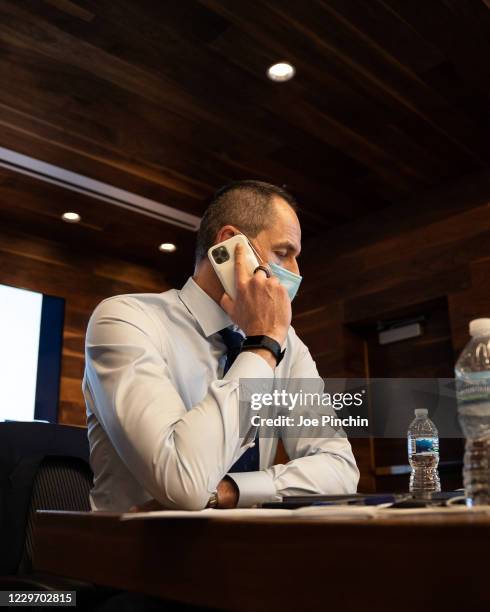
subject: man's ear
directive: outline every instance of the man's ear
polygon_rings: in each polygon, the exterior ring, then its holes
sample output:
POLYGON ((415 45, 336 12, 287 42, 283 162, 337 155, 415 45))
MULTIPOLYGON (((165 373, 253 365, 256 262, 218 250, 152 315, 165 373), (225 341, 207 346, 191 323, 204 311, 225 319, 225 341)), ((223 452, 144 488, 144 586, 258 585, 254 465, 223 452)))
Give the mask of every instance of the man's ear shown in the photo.
POLYGON ((224 225, 218 232, 216 236, 215 244, 220 243, 240 233, 238 229, 231 225, 224 225))

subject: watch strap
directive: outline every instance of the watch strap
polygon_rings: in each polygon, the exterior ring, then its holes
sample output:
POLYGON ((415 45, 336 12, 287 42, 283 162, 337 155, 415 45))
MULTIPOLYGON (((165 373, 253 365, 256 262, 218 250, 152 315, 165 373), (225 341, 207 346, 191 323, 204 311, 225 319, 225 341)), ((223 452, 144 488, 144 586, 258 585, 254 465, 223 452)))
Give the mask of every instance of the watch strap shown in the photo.
POLYGON ((285 354, 285 350, 281 351, 281 345, 274 339, 266 335, 259 335, 255 336, 247 336, 243 341, 241 350, 256 349, 265 349, 271 352, 276 359, 276 365, 279 365, 285 354))

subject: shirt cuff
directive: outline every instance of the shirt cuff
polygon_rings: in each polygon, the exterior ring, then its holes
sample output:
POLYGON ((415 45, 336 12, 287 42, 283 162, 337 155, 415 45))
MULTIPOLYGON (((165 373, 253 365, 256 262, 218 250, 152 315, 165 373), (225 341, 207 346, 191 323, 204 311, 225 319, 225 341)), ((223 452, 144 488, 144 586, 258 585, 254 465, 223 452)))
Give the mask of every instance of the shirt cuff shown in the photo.
POLYGON ((262 357, 250 351, 242 351, 236 358, 233 364, 222 378, 226 380, 243 378, 264 379, 274 379, 274 371, 262 357))
POLYGON ((239 490, 239 498, 237 508, 247 508, 261 503, 281 500, 281 496, 278 495, 271 476, 266 471, 254 471, 250 472, 245 472, 229 473, 226 475, 235 482, 239 490))

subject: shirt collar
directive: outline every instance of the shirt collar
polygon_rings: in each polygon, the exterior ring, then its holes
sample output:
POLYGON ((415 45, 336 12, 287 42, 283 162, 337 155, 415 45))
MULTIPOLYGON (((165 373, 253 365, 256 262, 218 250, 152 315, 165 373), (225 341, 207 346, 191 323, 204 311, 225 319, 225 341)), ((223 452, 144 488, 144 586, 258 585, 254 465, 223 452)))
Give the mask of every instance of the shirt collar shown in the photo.
POLYGON ((192 277, 190 277, 179 292, 179 296, 181 300, 194 317, 201 328, 205 336, 209 337, 224 328, 233 325, 233 322, 223 309, 194 281, 192 277))

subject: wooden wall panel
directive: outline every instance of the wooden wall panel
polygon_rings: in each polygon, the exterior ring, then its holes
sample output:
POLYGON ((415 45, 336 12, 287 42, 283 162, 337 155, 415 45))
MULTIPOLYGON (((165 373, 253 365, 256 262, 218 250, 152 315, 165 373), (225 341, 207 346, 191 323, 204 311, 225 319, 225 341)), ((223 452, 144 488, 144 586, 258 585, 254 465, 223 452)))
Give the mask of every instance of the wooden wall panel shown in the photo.
POLYGON ((59 423, 86 426, 85 407, 81 386, 84 368, 84 344, 86 327, 92 311, 101 300, 116 294, 165 291, 169 286, 165 279, 165 272, 102 256, 95 253, 77 252, 62 244, 12 232, 2 228, 0 232, 0 283, 36 291, 65 298, 65 313, 60 391, 59 423))
POLYGON ((490 277, 490 260, 474 261, 470 266, 471 276, 471 286, 465 291, 454 293, 449 295, 449 306, 453 344, 456 355, 460 352, 468 341, 468 322, 472 319, 482 316, 490 316, 490 293, 489 289, 490 277))
MULTIPOLYGON (((396 368, 396 376, 450 376, 457 356, 468 340, 468 323, 473 318, 490 316, 490 176, 489 172, 472 176, 425 195, 423 200, 409 201, 366 217, 361 221, 328 233, 304 247, 304 259, 300 260, 304 284, 294 304, 295 314, 293 324, 310 349, 322 377, 357 376, 369 374, 370 358, 360 336, 351 331, 369 322, 373 330, 377 320, 385 320, 404 309, 416 309, 418 305, 445 304, 446 336, 439 338, 442 332, 429 323, 426 338, 413 343, 412 354, 403 353, 403 359, 398 359, 396 349, 390 363, 370 375, 379 377, 394 375, 391 369, 396 368)), ((375 487, 374 478, 379 471, 378 460, 367 443, 354 440, 353 444, 362 475, 362 484, 366 490, 375 487)))
POLYGON ((490 270, 490 173, 485 172, 433 191, 420 199, 403 203, 365 217, 360 221, 326 233, 321 240, 313 240, 305 245, 300 263, 304 283, 294 303, 294 325, 299 335, 309 340, 312 356, 321 357, 327 352, 341 360, 345 359, 346 336, 339 331, 367 319, 386 317, 391 311, 441 297, 448 298, 453 343, 458 349, 467 337, 467 321, 476 316, 484 316, 490 312, 490 294, 487 289, 490 270))

